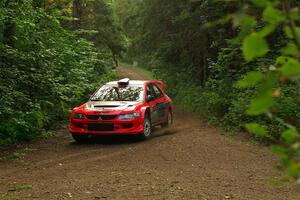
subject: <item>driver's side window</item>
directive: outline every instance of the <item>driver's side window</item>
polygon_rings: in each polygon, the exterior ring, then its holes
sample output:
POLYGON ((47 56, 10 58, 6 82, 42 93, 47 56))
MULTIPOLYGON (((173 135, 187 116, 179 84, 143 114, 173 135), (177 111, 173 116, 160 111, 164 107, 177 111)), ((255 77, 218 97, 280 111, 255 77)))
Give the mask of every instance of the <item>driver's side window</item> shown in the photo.
POLYGON ((155 100, 155 93, 154 93, 152 85, 148 85, 146 89, 147 90, 146 93, 147 91, 146 95, 147 93, 146 99, 147 97, 147 102, 151 102, 151 101, 155 100))

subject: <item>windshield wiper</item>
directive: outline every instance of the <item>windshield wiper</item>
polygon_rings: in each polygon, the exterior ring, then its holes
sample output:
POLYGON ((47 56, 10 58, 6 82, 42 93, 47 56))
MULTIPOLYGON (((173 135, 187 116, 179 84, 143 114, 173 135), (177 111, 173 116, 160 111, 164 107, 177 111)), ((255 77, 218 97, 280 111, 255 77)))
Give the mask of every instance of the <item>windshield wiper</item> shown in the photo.
POLYGON ((102 100, 96 99, 90 99, 90 101, 100 101, 102 100))

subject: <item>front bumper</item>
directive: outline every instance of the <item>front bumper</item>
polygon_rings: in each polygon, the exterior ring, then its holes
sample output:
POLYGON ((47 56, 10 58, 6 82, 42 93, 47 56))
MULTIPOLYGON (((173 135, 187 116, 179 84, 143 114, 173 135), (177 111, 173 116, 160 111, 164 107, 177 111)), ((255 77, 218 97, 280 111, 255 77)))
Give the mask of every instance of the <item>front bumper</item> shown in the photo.
POLYGON ((72 134, 77 134, 98 135, 114 135, 139 134, 143 133, 143 119, 138 118, 140 119, 128 120, 102 120, 92 120, 84 119, 80 120, 72 119, 69 128, 69 132, 72 134))

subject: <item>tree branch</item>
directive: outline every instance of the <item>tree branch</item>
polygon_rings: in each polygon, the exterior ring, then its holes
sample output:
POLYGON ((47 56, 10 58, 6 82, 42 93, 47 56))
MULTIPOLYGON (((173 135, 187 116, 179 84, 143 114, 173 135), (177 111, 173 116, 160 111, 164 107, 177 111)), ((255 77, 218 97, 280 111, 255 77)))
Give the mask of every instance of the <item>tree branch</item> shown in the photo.
POLYGON ((293 37, 295 41, 297 47, 300 52, 300 39, 297 33, 296 29, 297 27, 293 19, 292 20, 291 12, 291 8, 288 0, 284 0, 283 5, 283 7, 287 17, 289 26, 290 26, 293 37))

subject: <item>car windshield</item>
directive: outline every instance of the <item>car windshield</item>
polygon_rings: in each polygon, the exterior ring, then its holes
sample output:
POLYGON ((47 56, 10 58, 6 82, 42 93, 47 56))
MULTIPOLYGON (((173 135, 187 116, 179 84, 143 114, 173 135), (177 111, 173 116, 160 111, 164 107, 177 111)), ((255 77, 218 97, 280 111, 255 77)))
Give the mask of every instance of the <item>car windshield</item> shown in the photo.
POLYGON ((101 88, 92 96, 90 100, 93 101, 132 101, 143 102, 144 92, 144 87, 141 85, 132 85, 122 88, 124 87, 118 87, 110 85, 106 85, 101 88))

